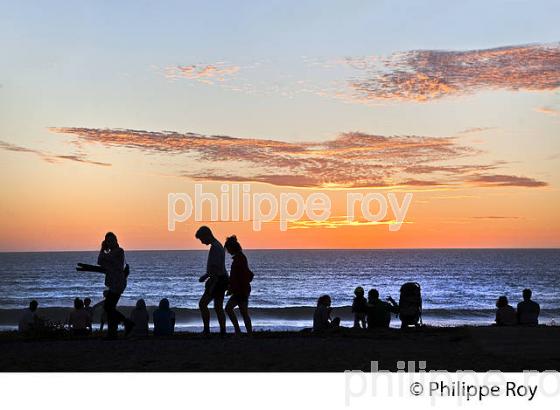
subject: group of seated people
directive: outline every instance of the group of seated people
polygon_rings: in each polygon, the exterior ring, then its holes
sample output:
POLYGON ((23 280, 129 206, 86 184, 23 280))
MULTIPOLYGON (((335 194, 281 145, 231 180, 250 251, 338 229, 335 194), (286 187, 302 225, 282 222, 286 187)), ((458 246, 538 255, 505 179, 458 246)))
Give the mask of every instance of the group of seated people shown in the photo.
MULTIPOLYGON (((91 298, 86 298, 83 300, 79 298, 74 298, 74 307, 70 313, 66 323, 68 328, 73 335, 80 336, 84 336, 92 333, 93 316, 96 307, 102 305, 103 301, 91 307, 91 298)), ((170 309, 169 299, 165 298, 159 302, 159 306, 152 314, 154 327, 153 334, 156 336, 169 336, 174 333, 175 323, 175 315, 174 311, 170 309)), ((130 314, 129 318, 135 325, 130 336, 141 337, 149 336, 149 314, 144 299, 139 299, 130 314)), ((24 333, 32 333, 41 330, 45 325, 46 321, 38 316, 37 312, 38 308, 38 302, 32 299, 28 308, 24 310, 19 322, 18 327, 19 332, 24 333)), ((103 311, 100 323, 100 331, 103 331, 103 327, 106 319, 103 311)))
MULTIPOLYGON (((399 313, 399 305, 389 296, 385 302, 379 298, 379 292, 375 289, 370 289, 366 300, 363 287, 357 287, 354 292, 355 296, 352 305, 352 310, 355 328, 373 329, 378 328, 389 328, 391 319, 391 313, 399 313)), ((497 309, 495 321, 498 326, 529 325, 538 325, 538 319, 540 312, 540 305, 532 300, 532 293, 531 289, 524 289, 523 294, 523 301, 519 302, 516 309, 510 306, 506 296, 499 296, 496 305, 497 309)), ((76 335, 86 335, 92 331, 93 315, 96 307, 104 302, 91 306, 91 298, 81 299, 77 297, 74 301, 74 307, 69 316, 67 323, 72 333, 76 335)), ((169 300, 165 298, 159 302, 159 307, 153 312, 154 336, 167 336, 174 334, 175 322, 175 314, 170 308, 169 300)), ((322 295, 318 299, 313 319, 313 331, 321 331, 340 327, 340 317, 331 318, 331 299, 329 295, 322 295)), ((149 335, 149 315, 144 299, 139 299, 129 318, 135 325, 131 336, 142 337, 149 335)), ((25 333, 38 330, 44 326, 45 320, 37 316, 38 301, 32 300, 20 319, 18 328, 20 332, 25 333)), ((104 319, 102 315, 99 331, 103 330, 104 319)))
MULTIPOLYGON (((379 298, 379 293, 377 289, 370 289, 367 300, 364 295, 364 289, 361 287, 357 287, 354 292, 355 296, 352 305, 352 310, 354 321, 354 328, 372 329, 375 328, 389 328, 391 319, 391 313, 399 313, 399 306, 391 297, 387 297, 387 303, 379 298)), ((331 299, 329 295, 322 295, 317 302, 317 306, 314 313, 313 326, 313 331, 322 331, 340 327, 340 317, 331 318, 331 299)))
MULTIPOLYGON (((354 322, 354 328, 372 329, 379 328, 390 328, 391 313, 403 313, 396 301, 389 296, 385 302, 379 298, 379 292, 375 289, 370 289, 366 300, 363 287, 357 287, 354 292, 355 296, 352 305, 352 310, 354 322)), ((540 312, 540 305, 531 299, 533 292, 527 288, 523 292, 523 300, 517 306, 517 310, 508 304, 507 296, 500 296, 496 304, 497 308, 495 323, 499 326, 526 325, 538 325, 538 319, 540 312)), ((318 300, 313 319, 313 331, 322 331, 340 327, 340 317, 331 318, 331 299, 329 295, 322 295, 318 300)), ((407 325, 405 318, 401 317, 403 328, 407 325)))
POLYGON ((523 300, 517 304, 517 310, 510 305, 506 296, 500 296, 495 304, 497 308, 495 321, 497 326, 529 325, 538 325, 538 319, 540 312, 540 305, 532 300, 531 301, 532 293, 531 289, 524 289, 522 294, 523 296, 523 300))

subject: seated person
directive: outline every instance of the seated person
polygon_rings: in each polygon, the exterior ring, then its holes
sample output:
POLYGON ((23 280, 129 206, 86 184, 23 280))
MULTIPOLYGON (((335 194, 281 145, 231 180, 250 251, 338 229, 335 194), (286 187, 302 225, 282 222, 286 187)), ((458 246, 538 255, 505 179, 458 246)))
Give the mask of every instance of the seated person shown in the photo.
POLYGON ((355 296, 353 300, 352 307, 352 312, 354 316, 354 328, 366 328, 367 301, 364 295, 364 289, 361 287, 357 287, 354 292, 355 296))
POLYGON ((497 301, 496 306, 497 308, 495 321, 497 326, 509 326, 517 324, 517 321, 515 309, 509 305, 508 300, 506 296, 500 296, 497 301))
POLYGON ((331 299, 329 295, 323 295, 318 298, 317 305, 314 313, 313 324, 313 331, 323 331, 329 329, 338 328, 340 325, 340 319, 338 318, 331 319, 330 315, 332 310, 331 305, 331 299))
POLYGON ((379 299, 379 292, 375 289, 371 289, 368 293, 367 316, 367 321, 368 329, 379 328, 390 328, 391 313, 396 307, 386 302, 379 299))
POLYGON ((131 334, 132 336, 143 337, 148 335, 148 329, 149 315, 147 310, 145 301, 143 299, 139 299, 136 303, 136 307, 132 310, 130 315, 130 319, 135 325, 133 329, 131 334))
POLYGON ((518 323, 524 325, 538 325, 538 317, 540 313, 540 305, 532 300, 531 301, 532 293, 531 289, 523 289, 523 301, 517 304, 517 315, 518 323))
POLYGON ((94 307, 91 306, 91 298, 87 297, 83 299, 84 305, 84 310, 88 313, 90 317, 90 321, 93 322, 94 311, 94 307))
POLYGON ((153 312, 154 332, 154 336, 168 336, 174 334, 175 318, 175 313, 170 309, 169 300, 165 298, 160 301, 158 309, 153 312))
POLYGON ((86 334, 91 331, 91 327, 92 323, 90 314, 84 309, 84 302, 79 298, 75 298, 74 303, 74 308, 69 316, 68 325, 72 332, 76 335, 82 335, 86 334))
POLYGON ((19 332, 24 333, 33 332, 31 331, 37 330, 40 320, 37 315, 38 302, 36 300, 32 300, 29 305, 28 309, 25 309, 20 319, 18 324, 18 328, 19 332))

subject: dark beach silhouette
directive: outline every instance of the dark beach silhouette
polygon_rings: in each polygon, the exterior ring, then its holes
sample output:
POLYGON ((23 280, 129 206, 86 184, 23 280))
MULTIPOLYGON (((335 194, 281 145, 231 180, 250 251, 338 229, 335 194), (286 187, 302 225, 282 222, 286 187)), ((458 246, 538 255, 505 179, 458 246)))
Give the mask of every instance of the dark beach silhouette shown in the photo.
POLYGON ((241 332, 237 318, 234 309, 237 306, 243 318, 247 334, 252 334, 252 323, 248 311, 249 297, 251 290, 251 283, 254 277, 253 273, 249 268, 247 259, 235 235, 226 238, 225 248, 233 259, 230 271, 230 278, 227 293, 230 297, 226 305, 226 311, 233 325, 236 334, 240 334, 241 332))
POLYGON ((361 287, 357 287, 354 291, 355 296, 353 300, 352 307, 352 311, 354 318, 354 328, 367 328, 366 317, 368 309, 368 302, 364 295, 364 289, 361 287))
POLYGON ((532 300, 532 290, 527 288, 522 291, 523 301, 519 302, 517 306, 517 319, 519 324, 524 325, 538 325, 538 319, 540 312, 540 305, 532 300))
POLYGON ((134 327, 132 331, 131 336, 140 337, 144 337, 148 336, 149 330, 149 314, 144 299, 139 299, 136 303, 135 308, 131 311, 129 319, 134 323, 134 327))
POLYGON ((495 321, 497 326, 512 326, 517 324, 517 320, 516 313, 515 309, 509 305, 509 302, 506 296, 500 296, 495 304, 497 308, 495 321))
POLYGON ((174 333, 175 321, 175 314, 170 308, 169 300, 167 298, 163 298, 159 303, 159 307, 153 312, 154 332, 154 336, 170 336, 174 333))
POLYGON ((392 302, 391 303, 383 301, 379 299, 379 293, 376 289, 372 289, 368 292, 367 311, 367 325, 368 329, 383 328, 390 328, 391 312, 398 313, 398 307, 394 301, 389 297, 392 302))
POLYGON ((205 290, 199 301, 199 306, 203 322, 203 334, 210 334, 210 314, 208 306, 211 301, 214 301, 214 307, 220 327, 220 333, 225 335, 226 331, 225 315, 223 305, 225 293, 228 287, 228 275, 225 266, 225 252, 223 247, 219 241, 215 238, 211 230, 206 226, 202 226, 196 232, 195 236, 199 241, 205 245, 210 246, 206 269, 206 273, 199 278, 199 282, 205 282, 205 290))
POLYGON ((75 298, 74 303, 74 308, 71 312, 68 319, 68 326, 71 332, 76 336, 85 336, 91 331, 91 327, 92 323, 90 314, 85 310, 84 306, 84 302, 79 298, 75 298))
POLYGON ((314 313, 313 322, 313 332, 322 332, 327 331, 333 329, 338 329, 340 326, 340 318, 336 317, 331 319, 331 314, 332 310, 331 305, 331 299, 329 295, 323 295, 318 298, 316 308, 314 313))
POLYGON ((107 317, 108 327, 108 338, 113 339, 117 337, 118 324, 123 323, 125 327, 125 334, 128 335, 132 330, 134 323, 128 319, 117 309, 117 305, 120 298, 127 286, 127 279, 129 272, 129 268, 126 263, 124 250, 119 245, 116 235, 109 231, 102 242, 97 261, 98 265, 91 265, 80 263, 76 269, 79 271, 99 272, 105 274, 105 285, 108 289, 104 293, 104 301, 103 306, 107 317))

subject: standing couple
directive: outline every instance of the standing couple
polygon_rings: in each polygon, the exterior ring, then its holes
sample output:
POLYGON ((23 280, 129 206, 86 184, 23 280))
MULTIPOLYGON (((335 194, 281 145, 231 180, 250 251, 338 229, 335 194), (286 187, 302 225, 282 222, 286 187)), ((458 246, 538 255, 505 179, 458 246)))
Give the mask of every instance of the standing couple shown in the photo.
POLYGON ((227 237, 224 247, 233 258, 229 278, 225 265, 225 253, 224 248, 214 236, 211 230, 206 226, 201 226, 194 236, 205 245, 210 246, 207 264, 206 273, 199 278, 199 282, 205 282, 205 290, 199 302, 199 306, 204 326, 203 334, 210 334, 210 313, 207 305, 213 300, 221 334, 226 334, 226 324, 223 304, 225 295, 231 295, 226 305, 225 309, 234 327, 236 335, 241 332, 234 308, 238 306, 248 334, 252 334, 252 325, 248 310, 248 300, 251 289, 250 283, 253 278, 253 274, 249 268, 247 260, 235 235, 227 237))

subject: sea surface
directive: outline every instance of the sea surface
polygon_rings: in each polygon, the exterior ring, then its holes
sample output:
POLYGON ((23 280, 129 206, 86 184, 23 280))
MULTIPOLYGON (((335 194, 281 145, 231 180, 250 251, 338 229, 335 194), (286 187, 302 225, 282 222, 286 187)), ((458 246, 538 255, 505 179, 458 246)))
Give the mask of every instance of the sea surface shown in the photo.
MULTIPOLYGON (((514 307, 521 299, 521 291, 527 287, 533 289, 534 299, 542 305, 541 324, 555 324, 560 322, 560 250, 556 249, 465 249, 425 250, 250 250, 245 252, 255 276, 250 302, 255 327, 263 329, 296 329, 311 326, 313 309, 319 295, 330 294, 336 314, 341 316, 345 325, 351 325, 351 315, 348 307, 352 302, 354 287, 361 286, 367 290, 377 287, 383 299, 389 295, 398 300, 400 284, 409 281, 419 282, 422 288, 424 323, 439 326, 478 324, 491 324, 494 318, 495 302, 500 295, 506 295, 514 307)), ((13 328, 22 310, 32 298, 38 301, 43 316, 60 316, 61 308, 71 308, 74 297, 90 297, 94 303, 102 300, 103 274, 75 271, 76 262, 95 263, 97 252, 42 252, 38 253, 0 253, 0 328, 13 328)), ((132 307, 138 298, 144 298, 149 306, 156 306, 161 298, 167 297, 176 311, 180 328, 197 330, 201 327, 197 305, 204 286, 196 280, 205 271, 207 251, 127 251, 126 257, 131 269, 127 288, 119 304, 132 307)), ((392 327, 400 323, 394 317, 392 327)), ((228 255, 226 265, 232 263, 228 255)))

